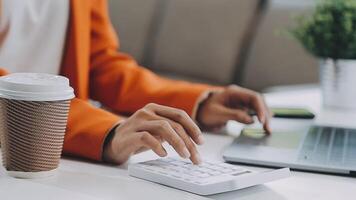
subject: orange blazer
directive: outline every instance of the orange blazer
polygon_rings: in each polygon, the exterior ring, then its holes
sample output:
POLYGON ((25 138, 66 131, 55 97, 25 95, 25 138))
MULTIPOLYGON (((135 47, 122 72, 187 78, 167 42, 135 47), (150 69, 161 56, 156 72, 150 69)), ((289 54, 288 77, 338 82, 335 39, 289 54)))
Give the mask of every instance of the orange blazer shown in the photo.
POLYGON ((76 98, 72 101, 64 144, 64 153, 101 161, 104 140, 110 129, 120 121, 120 117, 110 112, 91 106, 87 101, 93 99, 101 102, 104 106, 117 113, 131 114, 148 103, 153 102, 182 109, 192 116, 197 103, 203 92, 210 90, 210 86, 170 80, 159 77, 148 70, 139 66, 131 57, 123 53, 118 52, 119 43, 109 18, 106 0, 92 0, 88 1, 78 0, 71 0, 70 9, 70 17, 64 54, 60 74, 69 78, 71 85, 75 90, 76 98))
MULTIPOLYGON (((109 19, 106 0, 92 0, 88 1, 78 0, 70 0, 70 16, 60 74, 69 78, 71 86, 75 89, 76 98, 72 100, 64 142, 63 153, 100 161, 102 157, 103 145, 108 132, 120 121, 120 116, 108 111, 94 107, 88 103, 88 99, 98 100, 106 107, 116 113, 130 114, 141 108, 148 103, 153 102, 182 109, 194 117, 196 105, 204 92, 211 89, 210 86, 170 80, 159 77, 148 70, 139 66, 131 57, 123 53, 118 52, 119 43, 109 19)), ((0 68, 0 75, 6 74, 6 70, 0 68)))

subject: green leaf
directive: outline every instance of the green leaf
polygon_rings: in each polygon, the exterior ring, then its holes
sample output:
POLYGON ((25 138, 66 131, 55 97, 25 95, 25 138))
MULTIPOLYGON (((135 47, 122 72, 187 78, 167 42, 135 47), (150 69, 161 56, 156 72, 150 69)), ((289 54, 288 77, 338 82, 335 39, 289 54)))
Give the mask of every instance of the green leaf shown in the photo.
POLYGON ((300 16, 295 19, 298 26, 288 31, 289 34, 300 42, 309 52, 318 57, 327 58, 325 57, 336 59, 356 59, 356 0, 321 0, 310 17, 300 16))

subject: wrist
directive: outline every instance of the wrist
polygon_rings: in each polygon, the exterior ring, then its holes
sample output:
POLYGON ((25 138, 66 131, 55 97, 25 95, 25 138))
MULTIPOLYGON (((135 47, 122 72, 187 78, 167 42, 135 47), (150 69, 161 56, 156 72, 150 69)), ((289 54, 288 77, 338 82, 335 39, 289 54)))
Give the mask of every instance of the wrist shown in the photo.
POLYGON ((114 151, 114 147, 113 141, 115 137, 117 131, 116 131, 118 127, 121 124, 115 124, 113 128, 109 131, 104 141, 103 147, 103 151, 102 160, 105 162, 113 163, 114 151))
POLYGON ((206 125, 203 120, 203 117, 206 104, 207 104, 213 95, 217 91, 210 91, 203 100, 201 100, 199 104, 196 112, 196 116, 195 120, 197 124, 202 130, 206 130, 208 129, 206 125))

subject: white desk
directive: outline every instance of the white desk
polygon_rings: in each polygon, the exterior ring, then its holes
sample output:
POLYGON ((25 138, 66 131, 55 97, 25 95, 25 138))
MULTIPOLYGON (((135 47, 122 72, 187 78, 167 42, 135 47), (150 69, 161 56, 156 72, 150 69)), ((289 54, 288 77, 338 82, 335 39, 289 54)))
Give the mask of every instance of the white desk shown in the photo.
MULTIPOLYGON (((59 172, 57 176, 44 179, 30 180, 24 180, 11 178, 6 176, 3 168, 0 169, 0 199, 101 199, 178 199, 205 199, 205 198, 185 192, 137 179, 128 176, 127 170, 127 164, 122 166, 111 166, 74 159, 67 158, 63 158, 60 165, 59 172)), ((242 190, 211 196, 207 198, 218 199, 261 199, 265 200, 294 199, 340 199, 340 196, 344 200, 350 199, 355 199, 356 193, 356 178, 300 172, 292 172, 293 176, 289 178, 273 182, 263 185, 242 190)), ((293 105, 308 106, 316 112, 325 112, 320 110, 319 101, 320 99, 318 90, 309 90, 268 94, 266 97, 269 105, 293 105)), ((227 127, 228 134, 206 134, 206 144, 200 147, 200 151, 203 157, 211 159, 221 159, 221 153, 224 147, 231 143, 238 132, 239 124, 235 123, 230 123, 227 127)), ((336 121, 332 119, 335 115, 331 112, 327 111, 323 118, 319 118, 315 121, 320 121, 334 123, 346 123, 353 120, 347 119, 336 121)), ((146 152, 132 157, 129 162, 136 162, 156 158, 152 152, 146 152)), ((252 169, 259 170, 263 168, 247 167, 252 169)), ((171 155, 177 155, 170 149, 169 151, 171 155)), ((354 113, 349 113, 350 117, 354 113)))

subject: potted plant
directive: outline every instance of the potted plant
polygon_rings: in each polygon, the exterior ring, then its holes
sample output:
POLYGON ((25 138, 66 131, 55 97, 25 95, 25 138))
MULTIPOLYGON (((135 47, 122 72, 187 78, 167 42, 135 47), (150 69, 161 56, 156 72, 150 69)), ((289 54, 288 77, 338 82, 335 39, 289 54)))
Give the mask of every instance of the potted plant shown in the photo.
POLYGON ((296 28, 290 31, 291 35, 299 41, 305 48, 308 51, 320 59, 320 76, 322 92, 323 105, 328 108, 332 107, 352 109, 356 109, 356 0, 322 0, 317 5, 312 15, 308 17, 301 15, 298 19, 298 24, 296 28))

